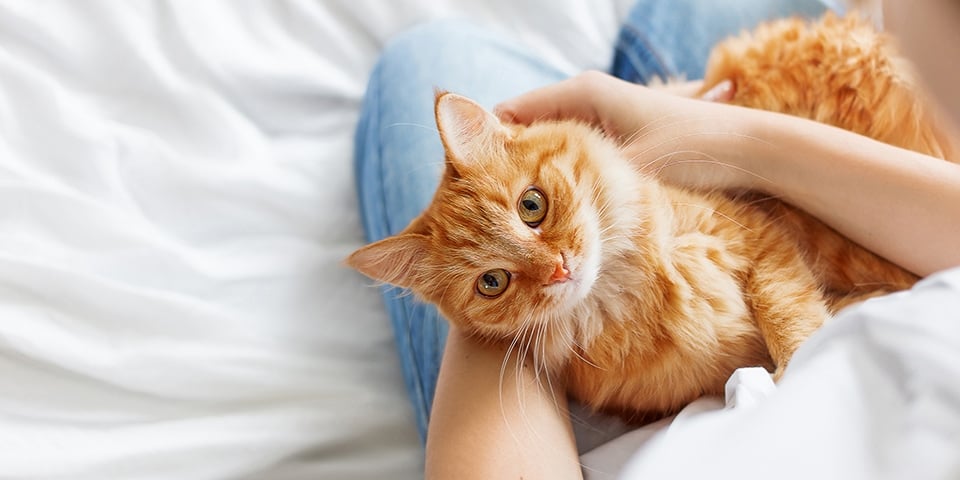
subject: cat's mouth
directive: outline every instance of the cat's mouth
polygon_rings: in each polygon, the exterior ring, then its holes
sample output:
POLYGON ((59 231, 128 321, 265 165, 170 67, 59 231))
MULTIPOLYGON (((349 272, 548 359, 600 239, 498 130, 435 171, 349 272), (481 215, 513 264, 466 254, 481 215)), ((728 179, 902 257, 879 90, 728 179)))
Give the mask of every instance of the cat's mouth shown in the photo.
POLYGON ((572 308, 587 298, 594 283, 599 269, 599 252, 588 251, 581 255, 575 255, 561 251, 563 262, 557 265, 553 274, 548 282, 543 285, 544 291, 551 293, 563 306, 572 308))

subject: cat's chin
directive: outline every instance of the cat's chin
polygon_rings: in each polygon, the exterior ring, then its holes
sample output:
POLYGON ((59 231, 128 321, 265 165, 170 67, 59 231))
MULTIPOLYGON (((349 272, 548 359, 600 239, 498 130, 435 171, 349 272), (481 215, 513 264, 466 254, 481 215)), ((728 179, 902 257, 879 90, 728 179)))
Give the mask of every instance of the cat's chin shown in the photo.
POLYGON ((576 259, 571 259, 569 281, 552 285, 546 288, 553 289, 559 304, 560 309, 570 311, 581 305, 589 296, 599 274, 600 266, 600 253, 599 248, 594 249, 589 248, 576 259))

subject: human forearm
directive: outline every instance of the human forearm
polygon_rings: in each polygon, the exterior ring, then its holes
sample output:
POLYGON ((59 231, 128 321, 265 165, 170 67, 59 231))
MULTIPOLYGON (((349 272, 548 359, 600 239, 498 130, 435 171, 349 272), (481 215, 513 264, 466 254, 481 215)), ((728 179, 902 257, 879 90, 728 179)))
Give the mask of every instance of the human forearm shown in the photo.
POLYGON ((833 127, 784 115, 749 111, 741 116, 744 134, 737 143, 741 151, 730 160, 753 174, 742 177, 748 186, 771 193, 807 211, 863 246, 920 275, 925 275, 960 264, 960 169, 958 165, 892 146, 833 127))
POLYGON ((505 348, 477 344, 452 330, 449 337, 440 373, 427 439, 426 479, 481 479, 498 478, 551 479, 580 478, 579 461, 567 413, 567 402, 562 384, 554 377, 548 385, 544 372, 540 372, 540 384, 536 379, 532 367, 528 365, 518 371, 514 354, 507 364, 501 379, 501 368, 505 354, 505 348))

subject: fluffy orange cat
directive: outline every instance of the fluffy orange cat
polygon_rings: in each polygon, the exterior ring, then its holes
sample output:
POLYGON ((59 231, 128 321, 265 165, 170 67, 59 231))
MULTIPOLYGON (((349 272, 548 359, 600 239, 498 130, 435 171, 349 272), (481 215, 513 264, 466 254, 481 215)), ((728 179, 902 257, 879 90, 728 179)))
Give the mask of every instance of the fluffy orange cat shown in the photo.
MULTIPOLYGON (((482 339, 525 345, 552 375, 564 375, 572 397, 597 409, 636 418, 672 413, 703 394, 720 394, 733 369, 760 365, 780 374, 799 345, 841 305, 870 295, 909 287, 917 278, 848 241, 810 217, 776 201, 692 191, 664 185, 638 171, 622 153, 618 144, 592 127, 571 121, 537 123, 527 127, 505 124, 471 100, 452 94, 438 94, 434 110, 446 154, 446 168, 431 205, 401 233, 362 248, 350 256, 347 263, 372 278, 411 290, 467 333, 482 339)), ((705 87, 723 79, 734 80, 733 103, 810 117, 929 154, 944 156, 950 152, 886 39, 859 21, 828 18, 812 26, 793 20, 766 25, 754 35, 726 41, 713 52, 705 87)))

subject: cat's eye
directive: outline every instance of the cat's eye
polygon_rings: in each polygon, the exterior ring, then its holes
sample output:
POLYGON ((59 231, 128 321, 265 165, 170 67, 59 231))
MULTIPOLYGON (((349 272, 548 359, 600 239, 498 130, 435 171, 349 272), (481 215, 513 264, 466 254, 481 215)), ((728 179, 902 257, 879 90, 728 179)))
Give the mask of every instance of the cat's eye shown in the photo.
POLYGON ((509 284, 510 278, 510 273, 503 269, 494 269, 485 272, 477 279, 476 286, 478 293, 486 297, 496 297, 503 293, 509 284))
POLYGON ((522 195, 518 203, 518 210, 521 220, 531 227, 537 227, 543 220, 547 211, 547 200, 543 193, 535 187, 530 187, 522 195))

